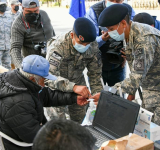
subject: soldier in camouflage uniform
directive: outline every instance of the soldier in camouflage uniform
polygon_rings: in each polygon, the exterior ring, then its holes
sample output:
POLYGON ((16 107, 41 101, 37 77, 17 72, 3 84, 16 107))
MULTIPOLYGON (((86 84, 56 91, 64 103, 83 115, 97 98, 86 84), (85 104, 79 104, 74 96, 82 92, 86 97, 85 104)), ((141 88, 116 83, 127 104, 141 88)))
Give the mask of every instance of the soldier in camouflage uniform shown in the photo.
MULTIPOLYGON (((88 69, 88 73, 92 94, 99 92, 102 88, 100 80, 101 76, 101 72, 102 68, 100 52, 98 48, 98 43, 95 41, 96 37, 96 31, 94 26, 91 21, 86 18, 78 18, 75 22, 73 31, 70 32, 65 34, 58 37, 55 41, 51 39, 48 43, 47 48, 47 59, 50 63, 50 73, 54 74, 55 75, 63 77, 64 78, 59 79, 57 85, 57 81, 53 82, 54 81, 48 81, 48 86, 52 88, 61 90, 67 92, 72 92, 75 85, 75 84, 80 85, 86 85, 84 78, 83 71, 85 67, 88 69), (62 81, 61 84, 60 83, 59 85, 60 81, 62 81), (62 79, 65 78, 67 79, 62 79)), ((77 122, 81 123, 85 115, 85 108, 77 105, 72 105, 68 107, 71 119, 77 122)), ((62 112, 63 108, 61 108, 62 112)), ((50 109, 48 112, 51 111, 50 109)), ((61 116, 62 118, 62 113, 61 116)))
MULTIPOLYGON (((126 40, 127 44, 125 52, 128 63, 131 71, 130 78, 128 78, 123 81, 116 84, 115 85, 116 88, 121 87, 123 92, 129 94, 134 97, 136 91, 139 87, 140 85, 143 89, 143 108, 144 108, 154 113, 153 121, 160 126, 160 69, 160 31, 148 25, 129 21, 129 18, 127 14, 128 12, 127 8, 121 5, 115 5, 103 11, 101 15, 99 20, 99 24, 102 26, 106 26, 108 29, 110 36, 112 36, 111 32, 116 30, 116 28, 118 33, 117 37, 123 34, 124 32, 124 36, 121 37, 126 40), (115 15, 121 15, 121 20, 113 19, 115 15), (113 14, 111 19, 110 16, 109 12, 113 14), (117 24, 119 24, 119 28, 117 30, 117 24), (108 22, 110 22, 110 25, 108 25, 108 22), (116 11, 112 11, 116 9, 116 11), (105 19, 104 17, 105 14, 105 19)), ((128 98, 129 100, 133 100, 133 98, 128 98)), ((114 32, 114 37, 116 37, 115 33, 114 32)))
POLYGON ((10 67, 11 59, 9 49, 10 51, 10 46, 11 30, 11 26, 12 22, 11 15, 7 13, 6 12, 7 5, 5 4, 7 4, 6 0, 0 0, 0 64, 6 68, 10 69, 10 67))
POLYGON ((20 13, 19 8, 19 1, 17 0, 11 0, 11 7, 10 14, 11 12, 12 21, 14 21, 20 13))

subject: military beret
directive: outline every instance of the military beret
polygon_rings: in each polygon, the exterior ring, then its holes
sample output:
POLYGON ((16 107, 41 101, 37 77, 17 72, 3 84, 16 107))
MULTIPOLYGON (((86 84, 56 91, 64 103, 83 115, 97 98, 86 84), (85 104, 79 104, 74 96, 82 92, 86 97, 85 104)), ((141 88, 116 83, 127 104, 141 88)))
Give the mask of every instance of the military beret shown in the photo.
POLYGON ((77 36, 80 40, 80 41, 85 42, 91 42, 95 41, 96 37, 96 30, 94 25, 89 19, 82 17, 78 18, 77 18, 74 23, 74 27, 73 28, 77 36))
POLYGON ((121 3, 124 5, 128 8, 128 13, 131 20, 132 12, 132 8, 129 4, 125 3, 121 3))
POLYGON ((133 19, 133 21, 146 24, 150 25, 154 25, 154 19, 150 14, 146 13, 140 13, 136 15, 135 16, 133 19))
POLYGON ((99 26, 106 27, 115 25, 122 21, 129 12, 127 7, 125 5, 119 4, 115 4, 113 5, 112 5, 104 9, 100 15, 98 21, 99 26))

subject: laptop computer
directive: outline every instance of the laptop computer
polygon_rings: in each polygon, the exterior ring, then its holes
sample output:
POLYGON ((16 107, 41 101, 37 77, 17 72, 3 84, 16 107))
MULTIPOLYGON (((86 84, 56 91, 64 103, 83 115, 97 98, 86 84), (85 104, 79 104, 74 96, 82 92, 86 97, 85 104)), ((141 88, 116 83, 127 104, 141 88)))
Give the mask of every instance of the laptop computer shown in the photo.
POLYGON ((107 91, 102 91, 100 97, 99 101, 95 115, 93 122, 91 126, 85 126, 93 135, 97 140, 97 141, 94 148, 95 150, 101 147, 102 143, 107 141, 110 140, 115 139, 128 135, 129 133, 133 133, 137 119, 137 117, 139 113, 140 105, 136 104, 118 96, 107 91))

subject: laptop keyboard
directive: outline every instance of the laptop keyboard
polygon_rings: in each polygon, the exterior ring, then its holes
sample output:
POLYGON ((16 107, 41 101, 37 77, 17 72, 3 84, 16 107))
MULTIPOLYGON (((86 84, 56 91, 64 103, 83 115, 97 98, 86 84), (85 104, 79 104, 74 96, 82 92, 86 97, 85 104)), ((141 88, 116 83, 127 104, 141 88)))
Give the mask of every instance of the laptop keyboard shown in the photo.
POLYGON ((87 127, 86 125, 86 127, 92 134, 97 140, 95 144, 98 148, 102 146, 101 145, 105 142, 110 140, 110 139, 99 132, 94 129, 90 127, 87 127))

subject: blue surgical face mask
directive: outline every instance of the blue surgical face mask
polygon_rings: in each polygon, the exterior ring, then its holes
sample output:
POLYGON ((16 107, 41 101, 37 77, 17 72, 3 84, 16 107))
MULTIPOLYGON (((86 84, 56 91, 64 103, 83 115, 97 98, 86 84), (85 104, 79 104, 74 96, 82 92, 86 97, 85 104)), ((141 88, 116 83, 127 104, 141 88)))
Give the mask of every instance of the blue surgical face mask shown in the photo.
POLYGON ((115 4, 117 3, 111 2, 107 0, 106 8, 107 7, 108 7, 114 4, 115 4))
POLYGON ((89 44, 85 46, 81 44, 76 43, 74 46, 74 47, 78 52, 83 53, 87 51, 87 50, 90 46, 90 44, 89 44))
MULTIPOLYGON (((124 36, 124 32, 121 35, 119 35, 118 31, 117 31, 118 30, 119 26, 118 26, 117 30, 111 31, 107 33, 109 34, 112 39, 115 39, 116 41, 123 41, 124 40, 125 36, 124 36)), ((119 24, 120 25, 120 24, 119 24)))

